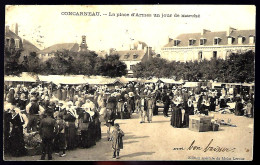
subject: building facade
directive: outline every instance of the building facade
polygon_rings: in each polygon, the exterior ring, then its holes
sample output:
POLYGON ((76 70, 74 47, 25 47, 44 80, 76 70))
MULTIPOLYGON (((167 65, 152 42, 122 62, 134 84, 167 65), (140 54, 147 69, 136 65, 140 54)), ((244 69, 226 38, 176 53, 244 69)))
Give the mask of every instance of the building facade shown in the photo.
POLYGON ((117 51, 114 49, 110 49, 109 55, 116 55, 116 54, 120 56, 119 60, 125 63, 126 64, 128 73, 127 74, 128 76, 132 76, 133 74, 133 67, 140 62, 143 62, 147 60, 152 57, 153 54, 152 47, 147 46, 147 44, 143 42, 139 41, 135 42, 136 43, 131 44, 129 50, 125 50, 117 51))
POLYGON ((255 51, 255 30, 238 30, 230 27, 227 31, 213 32, 203 29, 201 33, 189 33, 180 35, 174 39, 169 38, 169 42, 161 49, 161 57, 166 59, 170 61, 181 61, 179 62, 193 61, 197 60, 200 61, 205 59, 209 60, 213 58, 217 59, 219 58, 223 59, 227 59, 230 54, 233 53, 242 52, 251 50, 255 51))
POLYGON ((21 37, 18 36, 18 25, 16 22, 15 27, 14 31, 16 32, 11 31, 9 26, 6 26, 5 31, 5 48, 9 51, 11 52, 17 50, 22 50, 23 48, 23 43, 21 37))

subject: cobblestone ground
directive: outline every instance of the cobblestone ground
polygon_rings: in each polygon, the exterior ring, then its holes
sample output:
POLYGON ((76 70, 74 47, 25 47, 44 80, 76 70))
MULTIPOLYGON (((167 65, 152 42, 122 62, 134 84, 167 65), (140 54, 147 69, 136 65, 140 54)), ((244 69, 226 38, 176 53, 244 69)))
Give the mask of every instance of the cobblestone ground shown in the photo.
MULTIPOLYGON (((191 160, 206 159, 210 160, 219 158, 221 160, 252 160, 253 138, 253 119, 240 116, 236 116, 233 114, 219 114, 214 112, 215 118, 224 119, 226 122, 229 117, 231 119, 231 123, 237 125, 237 127, 223 126, 220 127, 219 131, 199 132, 190 131, 188 128, 173 128, 170 124, 170 118, 165 118, 161 113, 157 116, 153 116, 153 123, 144 123, 140 124, 138 114, 134 113, 132 119, 116 120, 116 122, 120 124, 121 129, 125 132, 124 143, 124 148, 120 153, 120 159, 112 159, 111 142, 107 141, 106 136, 106 127, 102 122, 102 139, 93 147, 86 149, 77 149, 67 152, 65 157, 59 157, 53 153, 53 159, 56 160, 129 160, 185 160, 189 159, 191 160), (214 148, 223 147, 232 149, 232 151, 226 152, 208 151, 204 152, 203 149, 213 140, 209 146, 214 148), (187 150, 195 139, 193 145, 202 148, 202 150, 187 150)), ((27 161, 32 160, 40 160, 40 155, 35 156, 15 157, 6 156, 4 160, 23 160, 27 161)))

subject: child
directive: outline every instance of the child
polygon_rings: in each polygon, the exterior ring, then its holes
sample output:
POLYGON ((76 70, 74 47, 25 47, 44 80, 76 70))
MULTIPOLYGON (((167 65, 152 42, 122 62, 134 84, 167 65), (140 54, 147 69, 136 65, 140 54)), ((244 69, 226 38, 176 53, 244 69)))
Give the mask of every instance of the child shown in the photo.
POLYGON ((113 157, 114 158, 119 159, 119 155, 120 149, 123 149, 123 141, 122 137, 124 136, 124 132, 120 129, 120 127, 118 123, 115 123, 114 126, 114 130, 112 132, 111 141, 112 141, 113 157), (117 156, 116 154, 117 152, 117 156))
POLYGON ((59 149, 60 153, 59 151, 59 156, 62 157, 66 156, 65 152, 66 146, 65 128, 65 122, 63 118, 63 115, 60 113, 58 113, 56 123, 57 121, 58 127, 57 141, 59 149))

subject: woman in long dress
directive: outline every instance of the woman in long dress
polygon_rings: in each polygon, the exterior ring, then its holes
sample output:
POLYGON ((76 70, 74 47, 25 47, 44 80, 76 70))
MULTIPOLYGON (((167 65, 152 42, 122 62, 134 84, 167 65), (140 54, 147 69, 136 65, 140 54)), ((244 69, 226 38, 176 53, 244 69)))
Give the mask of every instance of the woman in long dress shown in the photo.
POLYGON ((10 136, 10 152, 12 156, 24 156, 26 153, 24 138, 23 129, 23 125, 25 124, 25 120, 24 119, 19 111, 21 111, 17 108, 16 107, 13 111, 12 109, 12 116, 11 120, 12 126, 12 130, 10 136))
POLYGON ((174 104, 172 104, 173 108, 173 110, 171 118, 171 124, 172 126, 177 128, 181 128, 182 122, 182 117, 181 106, 180 102, 174 102, 174 104))
POLYGON ((69 101, 68 106, 66 109, 67 110, 65 115, 64 119, 66 123, 67 128, 65 130, 66 135, 67 139, 67 149, 74 149, 76 146, 76 127, 75 122, 78 117, 78 116, 75 109, 72 107, 73 103, 69 101))

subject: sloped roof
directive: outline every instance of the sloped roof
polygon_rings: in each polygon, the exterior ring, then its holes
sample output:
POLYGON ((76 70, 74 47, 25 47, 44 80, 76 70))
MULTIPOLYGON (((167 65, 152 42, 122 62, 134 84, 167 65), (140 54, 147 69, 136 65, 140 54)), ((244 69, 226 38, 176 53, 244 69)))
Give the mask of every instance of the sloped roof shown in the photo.
POLYGON ((76 52, 79 50, 79 44, 77 43, 63 43, 59 44, 56 44, 42 50, 37 53, 52 53, 58 51, 67 50, 71 51, 76 52))
POLYGON ((5 37, 7 37, 15 39, 22 39, 20 37, 10 30, 9 31, 5 33, 5 37))
POLYGON ((35 45, 28 41, 24 39, 23 42, 23 49, 25 50, 22 51, 22 55, 29 55, 31 51, 32 52, 37 52, 41 50, 35 46, 35 45))
MULTIPOLYGON (((180 40, 180 42, 177 47, 185 47, 189 46, 189 39, 194 39, 196 40, 193 46, 200 46, 200 39, 205 38, 206 40, 205 46, 210 46, 214 45, 213 42, 214 38, 217 37, 221 38, 221 40, 219 44, 217 45, 228 45, 228 38, 226 35, 226 31, 222 31, 218 32, 206 32, 205 34, 201 35, 201 33, 187 33, 181 34, 173 40, 171 41, 163 47, 173 47, 174 45, 174 40, 176 39, 180 40)), ((235 30, 231 32, 230 36, 234 37, 234 41, 232 45, 238 45, 238 37, 241 36, 245 37, 245 42, 244 40, 243 44, 249 44, 249 36, 253 35, 254 37, 255 35, 255 30, 235 30)))
POLYGON ((119 60, 124 61, 141 61, 145 55, 147 53, 143 50, 125 50, 121 51, 116 51, 111 54, 113 55, 118 54, 120 56, 119 60), (137 55, 135 59, 134 56, 134 55, 137 55))

